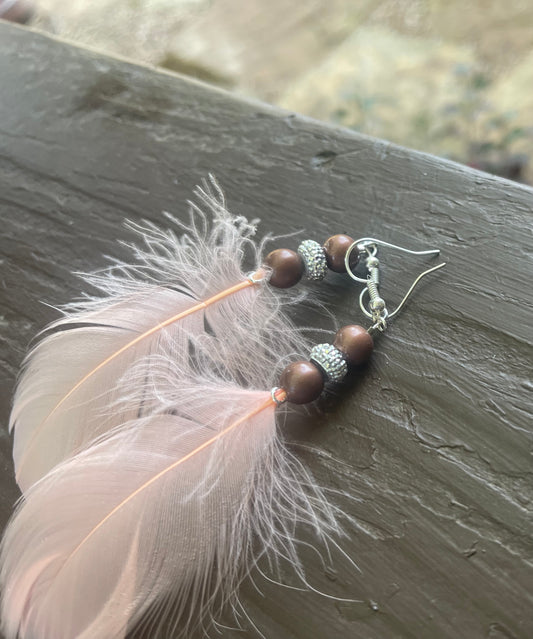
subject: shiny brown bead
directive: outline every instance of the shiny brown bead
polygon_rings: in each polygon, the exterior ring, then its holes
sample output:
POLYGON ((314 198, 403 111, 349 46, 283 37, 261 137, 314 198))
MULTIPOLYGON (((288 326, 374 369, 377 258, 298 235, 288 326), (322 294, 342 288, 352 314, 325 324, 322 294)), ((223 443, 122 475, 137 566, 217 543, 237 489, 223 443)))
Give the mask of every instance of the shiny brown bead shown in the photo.
POLYGON ((298 361, 287 366, 281 374, 280 383, 280 387, 285 390, 287 397, 287 401, 296 404, 303 404, 311 402, 318 398, 323 390, 324 384, 323 376, 319 369, 312 363, 308 361, 298 361))
POLYGON ((266 256, 264 264, 272 269, 271 276, 269 282, 272 286, 279 288, 287 288, 295 285, 301 278, 305 269, 303 261, 299 254, 289 249, 281 248, 271 252, 266 256))
POLYGON ((355 365, 359 365, 367 361, 372 353, 374 346, 372 337, 364 327, 357 325, 347 325, 337 331, 333 344, 344 356, 348 364, 355 365))
MULTIPOLYGON (((338 234, 331 237, 326 240, 324 247, 325 254, 328 267, 335 272, 340 273, 346 272, 345 262, 345 258, 347 251, 354 241, 349 235, 338 234)), ((350 268, 354 269, 359 260, 359 250, 355 246, 350 253, 350 268)))

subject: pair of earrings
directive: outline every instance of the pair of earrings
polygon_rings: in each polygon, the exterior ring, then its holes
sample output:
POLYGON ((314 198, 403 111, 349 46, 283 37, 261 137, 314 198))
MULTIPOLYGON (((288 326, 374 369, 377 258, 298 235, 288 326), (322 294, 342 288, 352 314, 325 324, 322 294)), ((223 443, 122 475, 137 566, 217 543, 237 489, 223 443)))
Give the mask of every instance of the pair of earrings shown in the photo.
MULTIPOLYGON (((339 382, 349 365, 363 363, 373 351, 372 333, 383 331, 402 306, 421 277, 444 265, 424 271, 415 281, 398 307, 390 314, 379 292, 378 246, 394 246, 368 237, 353 241, 346 236, 333 236, 322 246, 306 239, 297 253, 281 248, 262 258, 262 245, 253 241, 254 225, 229 213, 218 185, 212 180, 196 190, 188 225, 169 216, 178 233, 151 225, 131 226, 141 234, 142 246, 131 246, 135 263, 117 261, 107 270, 85 278, 102 293, 68 306, 26 358, 18 384, 11 417, 16 477, 23 495, 6 530, 0 555, 2 629, 7 639, 124 639, 132 629, 144 626, 151 637, 190 637, 194 628, 210 629, 224 605, 242 614, 237 587, 264 554, 272 567, 288 560, 305 584, 305 574, 297 555, 299 524, 312 527, 320 543, 335 545, 341 531, 339 512, 303 465, 284 445, 276 424, 276 407, 283 402, 306 403, 318 397, 326 380, 339 382), (289 353, 307 351, 309 344, 285 316, 273 288, 294 285, 305 271, 311 279, 322 279, 328 268, 343 272, 364 285, 358 300, 371 328, 351 325, 339 329, 332 343, 312 347, 308 360, 289 364, 273 388, 278 362, 289 353), (242 267, 243 254, 252 251, 258 268, 247 276, 242 267), (358 263, 369 272, 361 276, 358 263)), ((439 251, 407 252, 431 256, 439 251)))

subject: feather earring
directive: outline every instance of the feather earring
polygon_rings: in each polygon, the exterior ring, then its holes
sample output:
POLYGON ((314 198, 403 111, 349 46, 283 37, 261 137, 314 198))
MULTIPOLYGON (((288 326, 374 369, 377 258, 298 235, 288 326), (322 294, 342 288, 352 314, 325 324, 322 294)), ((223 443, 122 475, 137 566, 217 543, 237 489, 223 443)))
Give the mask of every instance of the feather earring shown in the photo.
POLYGON ((49 326, 46 335, 26 357, 14 401, 9 427, 14 433, 14 460, 17 481, 23 493, 58 463, 84 448, 94 440, 137 414, 140 406, 129 404, 125 413, 111 412, 107 409, 123 393, 128 371, 136 360, 157 353, 162 330, 174 338, 177 358, 186 358, 188 335, 203 335, 206 325, 230 347, 234 322, 247 322, 251 306, 256 311, 253 326, 245 343, 235 350, 235 356, 242 360, 251 356, 255 340, 263 339, 269 318, 276 316, 278 302, 267 287, 259 286, 267 272, 259 267, 250 276, 243 273, 241 263, 246 250, 254 262, 260 266, 262 247, 251 240, 256 228, 243 218, 231 216, 226 209, 223 194, 212 177, 194 192, 199 203, 191 202, 190 222, 188 226, 168 216, 183 234, 179 237, 172 231, 164 232, 149 223, 144 227, 129 225, 142 236, 144 247, 131 246, 135 260, 134 266, 119 262, 103 272, 86 276, 86 280, 103 294, 104 298, 91 297, 64 307, 64 317, 49 326), (255 303, 260 296, 262 306, 255 303))
POLYGON ((196 206, 185 235, 180 238, 152 227, 144 231, 146 250, 135 250, 139 266, 120 264, 90 280, 113 297, 111 303, 93 299, 75 307, 55 326, 62 331, 47 338, 31 352, 17 393, 13 415, 18 479, 25 494, 4 536, 1 555, 2 617, 6 639, 123 639, 131 628, 142 624, 153 638, 175 628, 185 637, 197 625, 209 626, 224 603, 237 606, 237 587, 262 554, 289 559, 303 578, 296 551, 296 525, 309 524, 324 543, 341 533, 337 511, 300 462, 284 448, 276 431, 275 407, 284 402, 305 403, 319 395, 326 379, 339 380, 349 362, 356 363, 370 355, 373 340, 362 327, 346 326, 338 332, 333 345, 320 345, 311 351, 310 360, 290 363, 275 386, 277 365, 287 353, 308 352, 307 342, 282 313, 280 300, 261 281, 284 287, 298 279, 304 267, 311 278, 321 273, 325 264, 344 265, 353 278, 357 252, 365 256, 370 278, 364 286, 371 298, 369 310, 375 330, 384 330, 388 314, 377 290, 376 240, 352 242, 336 239, 326 251, 309 241, 302 243, 299 257, 284 248, 270 254, 261 268, 261 245, 252 243, 253 226, 227 213, 221 194, 205 187, 196 192, 214 217, 211 225, 196 206), (242 254, 248 247, 259 266, 250 278, 241 271, 242 254))

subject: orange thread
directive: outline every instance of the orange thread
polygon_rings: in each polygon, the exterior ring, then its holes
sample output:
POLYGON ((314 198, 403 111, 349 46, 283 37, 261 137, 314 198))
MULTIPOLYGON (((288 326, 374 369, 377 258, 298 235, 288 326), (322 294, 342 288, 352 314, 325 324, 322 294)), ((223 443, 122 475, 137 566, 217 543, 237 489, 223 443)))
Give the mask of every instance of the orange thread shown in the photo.
POLYGON ((107 364, 131 347, 160 330, 199 310, 204 309, 228 296, 253 285, 262 279, 264 275, 264 269, 259 269, 246 280, 225 290, 190 308, 158 324, 144 333, 136 337, 104 360, 88 373, 78 382, 69 391, 53 408, 35 430, 21 459, 16 475, 17 481, 28 455, 28 454, 36 437, 50 418, 74 392, 80 388, 86 381, 107 364))

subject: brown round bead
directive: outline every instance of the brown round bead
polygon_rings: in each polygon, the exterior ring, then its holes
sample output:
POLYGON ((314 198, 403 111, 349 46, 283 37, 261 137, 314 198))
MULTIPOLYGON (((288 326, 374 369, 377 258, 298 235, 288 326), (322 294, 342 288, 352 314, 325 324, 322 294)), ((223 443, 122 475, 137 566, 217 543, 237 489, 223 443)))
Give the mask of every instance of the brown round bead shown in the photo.
MULTIPOLYGON (((323 247, 325 252, 327 264, 330 269, 335 272, 340 273, 346 272, 345 262, 345 258, 347 251, 354 241, 351 237, 343 234, 337 234, 327 239, 323 247)), ((350 257, 349 261, 351 269, 354 269, 359 260, 359 250, 355 246, 350 253, 350 257)))
POLYGON ((367 361, 372 353, 374 346, 372 337, 364 327, 357 325, 348 325, 339 329, 336 334, 333 344, 344 356, 348 364, 355 365, 359 365, 367 361))
POLYGON ((308 361, 298 361, 289 365, 283 370, 280 380, 280 387, 284 389, 287 395, 287 401, 296 404, 303 404, 311 402, 319 397, 324 387, 324 379, 322 374, 318 368, 312 363, 308 361))
POLYGON ((269 282, 272 286, 279 288, 287 288, 296 284, 301 278, 305 269, 303 261, 299 254, 289 249, 281 248, 271 252, 266 256, 264 264, 272 269, 272 271, 269 282))

